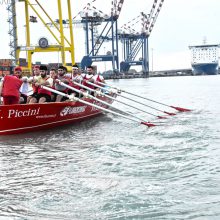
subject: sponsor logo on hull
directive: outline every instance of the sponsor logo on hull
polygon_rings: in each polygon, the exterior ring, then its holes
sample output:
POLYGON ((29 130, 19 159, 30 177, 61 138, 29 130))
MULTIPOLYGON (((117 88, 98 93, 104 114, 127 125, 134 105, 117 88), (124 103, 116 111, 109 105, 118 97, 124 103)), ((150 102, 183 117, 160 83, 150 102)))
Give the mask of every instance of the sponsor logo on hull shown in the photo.
POLYGON ((69 106, 65 107, 65 108, 61 110, 60 115, 60 116, 64 116, 72 114, 75 114, 85 112, 86 106, 74 107, 69 106))

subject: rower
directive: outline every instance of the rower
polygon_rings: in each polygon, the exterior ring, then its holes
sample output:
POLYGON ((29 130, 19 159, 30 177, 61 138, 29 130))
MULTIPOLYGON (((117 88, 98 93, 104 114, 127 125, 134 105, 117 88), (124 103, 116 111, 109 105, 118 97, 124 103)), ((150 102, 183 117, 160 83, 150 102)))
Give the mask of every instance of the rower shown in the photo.
POLYGON ((99 74, 95 74, 93 78, 94 80, 94 84, 97 84, 99 86, 103 86, 103 84, 101 84, 98 82, 105 83, 104 77, 103 76, 99 74))
MULTIPOLYGON (((72 65, 72 74, 71 79, 73 83, 72 82, 72 87, 74 87, 74 88, 79 90, 82 88, 78 85, 74 84, 74 82, 79 83, 81 84, 83 80, 82 73, 81 75, 81 70, 79 68, 77 64, 73 64, 75 65, 72 65)), ((70 94, 74 94, 74 96, 79 97, 80 97, 80 93, 77 92, 72 90, 69 90, 68 92, 69 96, 70 94)))
POLYGON ((79 65, 76 64, 72 65, 72 80, 76 82, 81 83, 83 79, 81 72, 81 71, 78 66, 79 65))
POLYGON ((63 66, 62 67, 64 75, 65 77, 68 73, 67 67, 63 66))
POLYGON ((37 92, 36 96, 31 98, 29 102, 30 103, 41 103, 50 102, 51 100, 51 92, 43 88, 41 88, 41 85, 44 86, 52 87, 53 81, 53 79, 47 75, 48 69, 47 71, 47 66, 43 65, 41 65, 40 68, 40 77, 39 77, 33 81, 34 84, 37 88, 37 92))
POLYGON ((31 99, 32 98, 36 98, 37 100, 38 89, 39 88, 35 86, 34 82, 36 82, 40 76, 40 67, 39 65, 35 65, 33 69, 33 73, 31 77, 29 77, 28 82, 32 84, 32 87, 33 93, 27 97, 27 103, 29 103, 31 99))
POLYGON ((20 66, 18 66, 14 68, 14 71, 12 75, 6 75, 2 80, 1 88, 0 89, 0 94, 3 98, 3 102, 5 106, 6 105, 19 104, 20 98, 20 94, 19 90, 23 82, 22 78, 21 80, 22 74, 22 70, 20 66))
MULTIPOLYGON (((56 80, 58 76, 57 72, 55 68, 51 68, 50 71, 50 75, 49 73, 50 76, 53 80, 52 88, 55 89, 55 86, 56 80)), ((52 92, 51 97, 51 102, 55 102, 57 94, 56 94, 52 92)))
POLYGON ((33 94, 33 90, 31 85, 30 85, 28 81, 28 77, 26 76, 25 76, 21 78, 23 82, 21 86, 19 92, 20 90, 20 102, 18 103, 22 104, 26 104, 27 102, 27 100, 28 96, 33 94))
MULTIPOLYGON (((90 87, 88 88, 94 89, 94 86, 87 83, 87 81, 92 82, 90 83, 94 83, 94 77, 93 79, 94 75, 95 71, 94 73, 94 67, 92 66, 87 66, 86 73, 82 74, 83 80, 82 84, 85 86, 90 87)), ((91 93, 93 95, 94 95, 92 91, 91 93)), ((89 90, 88 92, 90 92, 89 90)))
POLYGON ((52 79, 56 79, 57 77, 57 72, 55 68, 51 68, 50 70, 50 74, 49 74, 52 79))
POLYGON ((35 65, 33 69, 33 76, 37 76, 35 77, 40 76, 40 66, 39 65, 35 65))
MULTIPOLYGON (((68 93, 68 88, 66 88, 66 87, 59 84, 59 81, 69 85, 71 82, 70 78, 66 76, 65 75, 67 68, 63 66, 59 66, 58 69, 57 83, 55 79, 54 89, 55 88, 57 90, 66 94, 68 93)), ((55 101, 57 102, 66 101, 68 98, 64 96, 58 94, 58 96, 56 93, 56 97, 55 101)))

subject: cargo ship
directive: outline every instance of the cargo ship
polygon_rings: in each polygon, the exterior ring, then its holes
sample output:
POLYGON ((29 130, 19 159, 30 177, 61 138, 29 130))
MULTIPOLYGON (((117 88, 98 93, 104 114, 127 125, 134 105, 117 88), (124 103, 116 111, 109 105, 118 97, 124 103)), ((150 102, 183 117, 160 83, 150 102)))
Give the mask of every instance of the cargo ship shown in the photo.
POLYGON ((203 45, 199 45, 189 46, 189 48, 191 51, 191 59, 192 71, 194 75, 213 75, 218 74, 219 64, 219 60, 218 49, 220 45, 218 44, 206 44, 204 43, 203 45))

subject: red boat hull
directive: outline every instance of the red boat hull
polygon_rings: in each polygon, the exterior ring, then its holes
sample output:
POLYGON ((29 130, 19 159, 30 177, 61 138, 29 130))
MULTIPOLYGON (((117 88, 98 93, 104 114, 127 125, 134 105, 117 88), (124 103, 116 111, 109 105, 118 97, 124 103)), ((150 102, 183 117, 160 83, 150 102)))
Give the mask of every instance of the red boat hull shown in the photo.
MULTIPOLYGON (((77 102, 62 102, 58 103, 31 104, 5 105, 0 106, 0 135, 16 134, 52 128, 59 126, 77 122, 81 121, 100 115, 102 111, 94 107, 77 102)), ((99 102, 92 99, 82 99, 88 102, 92 103, 105 108, 109 107, 99 102)), ((112 103, 112 100, 105 97, 97 97, 109 103, 112 103)))

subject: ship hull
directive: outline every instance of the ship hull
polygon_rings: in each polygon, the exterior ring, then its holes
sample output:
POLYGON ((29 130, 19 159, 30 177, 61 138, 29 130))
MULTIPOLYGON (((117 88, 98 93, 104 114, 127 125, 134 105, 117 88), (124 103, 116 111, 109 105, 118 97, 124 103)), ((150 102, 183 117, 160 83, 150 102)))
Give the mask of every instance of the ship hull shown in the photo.
MULTIPOLYGON (((102 111, 98 109, 87 104, 87 105, 80 102, 74 102, 69 102, 51 103, 35 104, 0 105, 0 135, 5 135, 22 133, 48 129, 68 124, 70 124, 89 119, 96 116, 101 115, 102 111)), ((104 108, 108 108, 109 107, 99 102, 92 99, 85 98, 84 100, 90 103, 100 106, 104 108)), ((110 103, 114 102, 110 99, 105 97, 98 97, 106 102, 110 103)))
POLYGON ((194 75, 214 75, 218 74, 218 63, 205 63, 203 64, 192 64, 192 70, 194 75))

